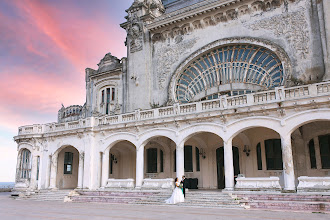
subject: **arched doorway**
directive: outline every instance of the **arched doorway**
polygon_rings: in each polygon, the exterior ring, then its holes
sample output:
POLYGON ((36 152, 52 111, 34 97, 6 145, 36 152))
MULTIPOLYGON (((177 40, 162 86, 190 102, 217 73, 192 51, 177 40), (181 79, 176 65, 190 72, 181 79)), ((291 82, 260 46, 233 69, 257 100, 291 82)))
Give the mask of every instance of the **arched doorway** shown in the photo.
POLYGON ((157 136, 149 139, 144 148, 145 152, 144 153, 145 157, 144 162, 144 178, 157 179, 174 178, 176 177, 175 168, 175 156, 176 144, 170 138, 163 136, 157 136))
MULTIPOLYGON (((225 180, 224 161, 224 151, 223 147, 219 147, 216 151, 216 157, 217 175, 217 183, 218 189, 224 189, 225 187, 225 180)), ((238 148, 233 146, 232 148, 233 152, 233 159, 234 173, 234 177, 238 177, 237 176, 240 172, 239 156, 239 152, 238 148)))
POLYGON ((79 153, 77 149, 72 146, 67 146, 61 150, 58 155, 57 167, 56 184, 57 188, 60 189, 72 189, 77 188, 78 182, 78 173, 79 157, 79 153))
POLYGON ((115 179, 135 179, 136 171, 135 166, 136 168, 136 149, 134 145, 130 142, 128 141, 119 141, 121 142, 117 143, 110 149, 109 154, 108 174, 108 178, 115 179))

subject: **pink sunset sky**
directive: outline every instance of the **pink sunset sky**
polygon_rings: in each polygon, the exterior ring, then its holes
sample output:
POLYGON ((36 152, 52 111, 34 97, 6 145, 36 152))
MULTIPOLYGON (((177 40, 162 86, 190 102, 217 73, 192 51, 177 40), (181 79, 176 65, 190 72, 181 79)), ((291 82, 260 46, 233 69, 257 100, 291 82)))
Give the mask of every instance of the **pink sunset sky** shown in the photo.
POLYGON ((57 112, 61 107, 62 102, 65 106, 76 104, 83 105, 85 101, 85 67, 97 69, 97 65, 106 53, 110 52, 120 59, 126 56, 126 48, 124 44, 126 33, 118 24, 125 22, 126 10, 132 4, 133 0, 44 0, 0 0, 0 71, 1 77, 0 86, 1 90, 0 97, 1 104, 0 109, 0 182, 15 182, 17 146, 13 139, 17 132, 19 126, 34 124, 53 122, 57 121, 57 112))

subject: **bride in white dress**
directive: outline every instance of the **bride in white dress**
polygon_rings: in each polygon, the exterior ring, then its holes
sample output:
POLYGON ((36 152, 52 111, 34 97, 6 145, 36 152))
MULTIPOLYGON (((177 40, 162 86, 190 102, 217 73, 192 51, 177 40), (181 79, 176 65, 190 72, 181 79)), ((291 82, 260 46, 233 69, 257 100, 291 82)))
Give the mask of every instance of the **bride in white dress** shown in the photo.
POLYGON ((180 202, 184 202, 184 196, 181 188, 180 187, 180 181, 179 183, 178 178, 176 178, 175 181, 175 189, 174 189, 172 194, 170 198, 164 201, 168 204, 175 204, 180 202))

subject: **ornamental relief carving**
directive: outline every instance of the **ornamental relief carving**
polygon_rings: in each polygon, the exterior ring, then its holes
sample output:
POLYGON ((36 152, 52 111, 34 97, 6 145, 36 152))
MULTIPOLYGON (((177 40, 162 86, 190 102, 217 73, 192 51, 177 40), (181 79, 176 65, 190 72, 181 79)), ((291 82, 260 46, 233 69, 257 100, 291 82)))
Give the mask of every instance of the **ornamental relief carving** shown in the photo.
MULTIPOLYGON (((174 22, 175 26, 170 28, 169 30, 161 30, 168 25, 161 25, 157 27, 149 29, 154 33, 152 37, 153 42, 162 41, 166 40, 168 38, 174 38, 181 34, 187 34, 193 31, 198 29, 202 29, 209 26, 213 26, 222 23, 230 22, 236 20, 240 17, 248 15, 252 16, 256 14, 261 13, 268 11, 274 10, 285 4, 283 0, 260 0, 256 1, 252 1, 248 4, 240 5, 221 5, 214 8, 214 12, 210 10, 205 13, 197 13, 195 18, 189 22, 182 22, 180 25, 180 20, 174 22)), ((156 18, 155 21, 159 21, 176 16, 177 14, 170 13, 163 16, 156 18)), ((288 0, 291 2, 300 1, 298 0, 288 0)), ((179 11, 173 13, 183 13, 179 11)), ((194 7, 199 4, 195 4, 194 7)), ((205 4, 206 1, 202 3, 205 4)))
POLYGON ((294 12, 287 13, 280 15, 274 16, 270 18, 258 21, 252 24, 248 24, 246 27, 254 30, 259 30, 263 29, 268 30, 273 32, 276 37, 285 37, 294 51, 298 54, 300 59, 306 59, 309 54, 309 49, 310 35, 307 24, 307 21, 303 10, 294 12))
POLYGON ((143 25, 142 23, 136 15, 133 15, 129 21, 130 23, 127 28, 127 33, 128 35, 130 52, 133 53, 139 51, 143 49, 143 25))
POLYGON ((171 72, 172 65, 176 63, 180 58, 185 53, 194 46, 197 41, 197 38, 192 39, 188 40, 183 40, 183 37, 180 35, 175 38, 174 43, 170 46, 166 44, 162 44, 162 46, 161 47, 156 49, 155 54, 156 60, 155 58, 156 70, 156 74, 159 88, 162 89, 166 88, 168 84, 169 75, 171 72))

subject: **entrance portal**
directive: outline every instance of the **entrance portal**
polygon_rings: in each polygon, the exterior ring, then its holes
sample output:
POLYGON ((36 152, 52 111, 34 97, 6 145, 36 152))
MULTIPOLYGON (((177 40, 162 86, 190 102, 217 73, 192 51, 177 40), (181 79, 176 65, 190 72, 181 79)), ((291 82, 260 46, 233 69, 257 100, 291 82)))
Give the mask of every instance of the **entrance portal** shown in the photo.
MULTIPOLYGON (((218 189, 224 189, 225 187, 225 180, 224 161, 224 151, 223 147, 221 147, 216 150, 216 157, 217 171, 217 175, 218 189)), ((239 173, 240 173, 239 160, 239 152, 238 148, 233 146, 232 148, 233 152, 233 157, 234 175, 236 178, 239 173)))
POLYGON ((79 157, 79 153, 77 149, 71 146, 67 146, 59 152, 58 157, 58 163, 56 179, 57 179, 56 184, 59 189, 73 189, 77 187, 78 181, 78 171, 79 157))

